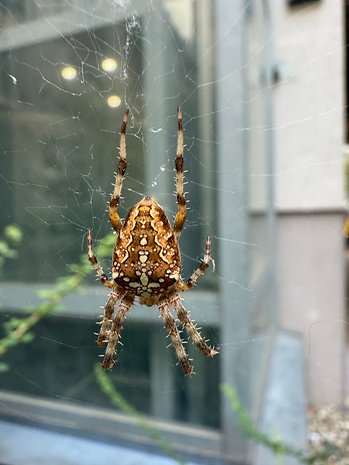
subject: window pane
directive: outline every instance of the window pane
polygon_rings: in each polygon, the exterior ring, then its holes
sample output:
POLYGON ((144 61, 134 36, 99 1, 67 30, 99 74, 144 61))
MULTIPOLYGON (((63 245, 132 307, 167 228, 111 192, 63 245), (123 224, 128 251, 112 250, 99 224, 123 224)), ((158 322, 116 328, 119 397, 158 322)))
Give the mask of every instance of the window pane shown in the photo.
MULTIPOLYGON (((1 204, 1 227, 13 222, 21 228, 23 239, 18 251, 18 259, 6 261, 3 276, 5 292, 9 293, 14 283, 27 285, 9 301, 13 312, 19 312, 44 285, 53 283, 70 272, 70 264, 77 263, 81 254, 86 254, 86 232, 91 227, 97 248, 101 238, 110 233, 107 207, 117 164, 120 126, 125 108, 130 107, 130 119, 127 129, 127 154, 128 164, 119 212, 124 218, 130 207, 145 195, 153 195, 166 209, 171 219, 176 212, 174 173, 177 137, 177 105, 181 104, 184 117, 186 178, 190 210, 181 242, 183 257, 183 278, 188 279, 203 257, 206 234, 214 235, 215 177, 210 154, 215 143, 212 106, 208 106, 210 113, 200 116, 198 81, 206 70, 197 66, 199 48, 195 48, 195 31, 202 26, 190 3, 186 2, 178 9, 171 2, 152 14, 137 15, 105 6, 117 21, 112 25, 105 10, 100 18, 97 13, 89 26, 80 23, 78 4, 72 8, 70 30, 62 33, 53 26, 70 12, 66 4, 56 3, 50 8, 22 10, 18 4, 13 13, 16 20, 7 33, 15 42, 2 50, 1 84, 4 101, 0 129, 3 148, 1 195, 7 200, 1 204), (184 8, 191 20, 181 32, 178 13, 184 8), (27 32, 19 23, 26 24, 30 30, 28 40, 23 39, 27 32)), ((114 386, 134 407, 147 414, 163 418, 219 428, 219 360, 206 360, 188 345, 188 350, 195 359, 196 378, 185 382, 172 348, 166 349, 169 341, 158 317, 158 309, 143 309, 152 315, 147 322, 139 322, 132 312, 123 332, 123 349, 119 348, 118 364, 110 376, 114 386), (166 381, 159 375, 166 372, 166 381)), ((7 360, 10 370, 3 384, 4 389, 50 398, 81 402, 91 405, 110 406, 110 401, 101 391, 94 378, 93 367, 102 352, 95 343, 95 319, 108 298, 105 290, 91 316, 90 304, 82 292, 75 306, 67 304, 64 312, 44 318, 33 328, 34 340, 27 344, 20 344, 9 353, 7 360)), ((199 312, 197 319, 203 328, 202 334, 218 344, 217 304, 212 311, 211 325, 199 312)), ((194 289, 188 309, 197 309, 195 295, 200 289, 213 292, 215 288, 215 275, 210 271, 201 280, 200 288, 194 289)), ((4 321, 19 314, 3 310, 4 321)), ((96 286, 92 276, 83 283, 89 286, 96 286)), ((108 256, 103 266, 109 272, 111 260, 108 256)))
MULTIPOLYGON (((2 153, 0 160, 0 233, 10 224, 18 225, 24 235, 16 257, 5 259, 0 284, 3 334, 17 326, 15 318, 26 319, 37 306, 53 296, 49 292, 72 284, 63 278, 79 276, 80 290, 73 289, 62 299, 53 297, 52 310, 30 327, 28 338, 6 351, 4 359, 9 371, 2 375, 2 389, 25 396, 48 400, 55 406, 58 418, 65 418, 67 404, 105 413, 116 409, 97 381, 94 369, 105 349, 97 347, 95 334, 109 291, 99 284, 89 264, 81 265, 81 255, 87 263, 87 231, 92 230, 94 250, 105 272, 110 276, 113 247, 116 239, 109 221, 108 204, 115 180, 121 124, 125 108, 130 108, 127 129, 127 167, 119 209, 123 219, 131 207, 145 196, 152 196, 165 210, 172 222, 177 210, 175 167, 177 144, 177 105, 183 112, 185 181, 187 220, 180 239, 183 281, 187 281, 204 257, 206 237, 211 236, 213 262, 194 288, 183 294, 183 303, 209 344, 222 348, 218 357, 206 357, 190 343, 184 345, 194 365, 195 376, 184 377, 157 309, 135 304, 123 324, 122 345, 118 346, 117 365, 108 374, 113 387, 129 405, 151 418, 167 421, 165 431, 180 429, 195 452, 202 442, 197 431, 204 429, 213 436, 220 455, 230 454, 239 431, 220 389, 221 382, 235 383, 246 407, 251 407, 259 393, 265 370, 265 360, 273 322, 272 263, 270 249, 273 240, 270 143, 268 130, 270 96, 263 78, 263 66, 269 63, 268 49, 259 49, 267 19, 260 1, 224 29, 217 26, 236 9, 231 2, 222 14, 222 3, 212 0, 102 2, 70 1, 3 2, 0 39, 0 129, 2 153), (221 72, 219 59, 230 66, 221 72), (243 36, 247 38, 238 51, 243 36)), ((55 425, 55 418, 37 411, 32 419, 55 425)), ((84 428, 74 423, 76 429, 83 432, 84 428)), ((103 434, 101 426, 94 433, 103 434)))

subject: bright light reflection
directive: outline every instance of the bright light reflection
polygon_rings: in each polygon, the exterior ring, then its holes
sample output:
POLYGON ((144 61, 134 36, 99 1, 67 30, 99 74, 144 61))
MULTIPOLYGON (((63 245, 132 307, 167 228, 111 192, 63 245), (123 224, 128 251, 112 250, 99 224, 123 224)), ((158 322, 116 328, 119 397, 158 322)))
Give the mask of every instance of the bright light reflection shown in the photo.
POLYGON ((111 72, 115 71, 118 65, 117 61, 113 58, 106 58, 102 61, 101 65, 103 70, 107 72, 111 72))
POLYGON ((77 74, 77 72, 75 68, 71 66, 65 66, 61 71, 61 75, 64 79, 68 80, 72 80, 76 78, 77 74))
POLYGON ((108 105, 112 108, 116 108, 120 106, 122 101, 120 97, 117 95, 112 95, 108 97, 107 101, 108 105))

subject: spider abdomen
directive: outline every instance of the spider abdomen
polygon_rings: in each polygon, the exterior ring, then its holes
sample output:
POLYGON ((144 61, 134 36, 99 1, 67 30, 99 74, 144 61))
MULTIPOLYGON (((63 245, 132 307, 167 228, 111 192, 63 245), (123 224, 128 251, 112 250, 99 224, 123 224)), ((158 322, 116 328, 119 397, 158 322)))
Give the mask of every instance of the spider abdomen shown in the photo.
POLYGON ((117 285, 140 297, 142 303, 152 305, 158 301, 162 293, 180 280, 181 264, 181 258, 178 243, 165 212, 153 199, 145 197, 130 210, 120 231, 114 251, 112 271, 112 276, 117 285))

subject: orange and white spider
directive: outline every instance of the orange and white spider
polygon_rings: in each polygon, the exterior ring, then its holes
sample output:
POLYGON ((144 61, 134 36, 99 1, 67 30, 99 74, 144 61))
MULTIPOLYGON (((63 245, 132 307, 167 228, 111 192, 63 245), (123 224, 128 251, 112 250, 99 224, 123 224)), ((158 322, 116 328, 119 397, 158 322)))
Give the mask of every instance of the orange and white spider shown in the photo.
POLYGON ((178 208, 173 227, 162 207, 153 198, 145 197, 132 207, 123 223, 118 215, 118 208, 126 166, 126 129, 128 118, 128 110, 125 111, 121 128, 120 145, 120 155, 115 180, 115 185, 109 206, 109 215, 110 221, 118 236, 114 250, 112 264, 112 280, 107 277, 93 252, 91 231, 88 232, 88 258, 96 272, 101 283, 111 290, 105 307, 97 342, 100 346, 107 344, 102 366, 105 370, 112 368, 115 362, 116 347, 119 341, 123 322, 135 299, 139 299, 140 303, 148 306, 157 305, 185 375, 193 374, 193 368, 186 352, 175 320, 170 311, 171 306, 175 309, 178 318, 195 345, 207 356, 212 357, 218 353, 217 349, 209 346, 201 335, 182 304, 179 294, 193 287, 211 262, 210 247, 210 237, 207 238, 204 257, 200 265, 186 282, 181 278, 181 256, 178 241, 186 220, 186 202, 183 187, 183 138, 182 117, 181 110, 177 108, 178 122, 177 152, 175 163, 177 200, 178 208), (118 308, 113 318, 114 308, 120 299, 118 308))

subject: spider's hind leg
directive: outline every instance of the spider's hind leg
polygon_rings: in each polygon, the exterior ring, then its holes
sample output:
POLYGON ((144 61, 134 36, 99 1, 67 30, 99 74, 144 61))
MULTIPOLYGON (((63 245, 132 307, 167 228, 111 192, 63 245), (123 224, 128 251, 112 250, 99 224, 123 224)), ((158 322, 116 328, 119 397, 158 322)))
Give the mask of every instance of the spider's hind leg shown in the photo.
POLYGON ((114 356, 116 353, 116 347, 119 340, 123 322, 134 301, 134 297, 130 294, 126 294, 122 299, 119 305, 116 313, 114 317, 108 337, 108 344, 106 349, 104 358, 102 363, 102 367, 106 370, 112 368, 115 363, 114 356))
POLYGON ((162 302, 160 304, 159 302, 158 307, 168 333, 170 337, 178 359, 181 365, 185 375, 189 375, 193 374, 193 368, 191 364, 188 356, 184 348, 180 335, 178 328, 177 328, 175 320, 169 310, 169 305, 166 300, 162 302))
POLYGON ((97 340, 97 345, 101 346, 108 341, 108 335, 109 335, 112 322, 112 317, 116 303, 120 299, 124 293, 124 291, 119 291, 121 290, 115 291, 114 290, 109 294, 107 302, 104 308, 104 313, 103 318, 97 340))
POLYGON ((180 297, 176 295, 171 301, 171 303, 174 307, 176 311, 177 315, 183 326, 194 343, 199 350, 206 356, 212 357, 220 352, 217 348, 211 347, 208 345, 199 332, 195 323, 191 320, 187 311, 183 305, 182 305, 180 297))

